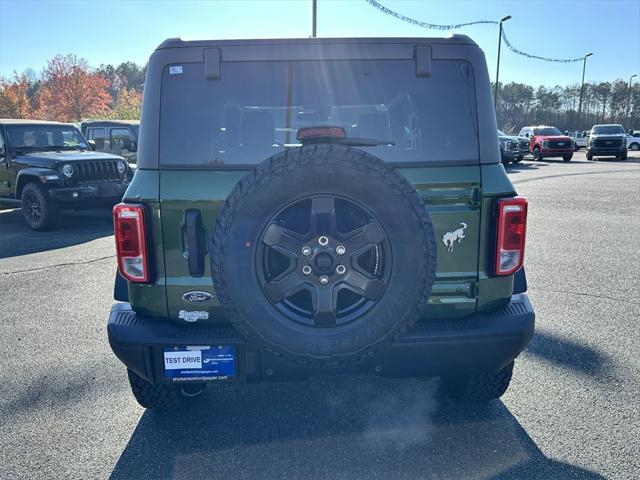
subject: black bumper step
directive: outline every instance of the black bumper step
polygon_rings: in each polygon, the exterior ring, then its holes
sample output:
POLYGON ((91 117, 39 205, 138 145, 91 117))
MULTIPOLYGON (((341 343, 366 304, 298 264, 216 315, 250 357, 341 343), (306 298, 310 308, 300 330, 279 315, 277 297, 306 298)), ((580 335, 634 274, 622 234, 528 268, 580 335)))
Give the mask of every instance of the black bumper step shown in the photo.
POLYGON ((277 357, 257 343, 247 342, 232 326, 225 324, 187 324, 173 320, 145 318, 136 314, 128 303, 113 304, 108 323, 109 342, 115 354, 130 369, 152 383, 170 381, 164 378, 162 352, 165 347, 197 345, 232 345, 238 348, 238 380, 245 381, 298 379, 316 374, 339 373, 375 373, 388 376, 435 376, 498 370, 513 360, 525 347, 533 335, 535 316, 528 298, 523 294, 512 295, 511 302, 501 308, 453 320, 435 320, 419 322, 367 361, 356 365, 319 370, 282 363, 277 357))

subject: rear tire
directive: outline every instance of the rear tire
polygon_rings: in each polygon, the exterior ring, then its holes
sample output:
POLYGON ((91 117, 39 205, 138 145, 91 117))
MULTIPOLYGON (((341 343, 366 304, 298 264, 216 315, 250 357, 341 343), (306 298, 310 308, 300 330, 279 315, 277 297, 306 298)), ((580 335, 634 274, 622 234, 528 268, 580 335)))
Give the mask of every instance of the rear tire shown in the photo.
POLYGON ((512 377, 514 363, 513 361, 496 373, 488 372, 470 376, 444 377, 442 379, 444 389, 451 398, 464 401, 483 403, 500 398, 506 391, 512 377))
POLYGON ((48 191, 38 183, 32 182, 25 185, 21 195, 21 210, 26 223, 32 229, 38 231, 44 231, 55 227, 58 216, 58 206, 56 201, 50 197, 48 191))
POLYGON ((138 403, 143 407, 149 409, 167 409, 177 407, 180 400, 180 388, 176 385, 165 385, 161 384, 155 385, 151 384, 139 376, 131 370, 127 370, 128 377, 132 392, 138 403))
POLYGON ((535 147, 533 151, 533 159, 536 161, 542 161, 543 159, 543 157, 538 147, 535 147))
POLYGON ((573 154, 569 154, 567 155, 563 155, 563 161, 567 162, 571 161, 573 154))
POLYGON ((639 151, 640 149, 640 143, 635 142, 630 145, 629 144, 629 149, 633 151, 639 151))

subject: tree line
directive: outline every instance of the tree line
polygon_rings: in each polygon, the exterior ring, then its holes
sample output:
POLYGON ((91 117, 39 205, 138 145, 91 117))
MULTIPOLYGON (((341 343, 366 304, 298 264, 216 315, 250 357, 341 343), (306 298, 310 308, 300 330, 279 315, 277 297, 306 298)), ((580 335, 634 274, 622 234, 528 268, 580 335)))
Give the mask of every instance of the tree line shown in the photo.
POLYGON ((118 65, 102 65, 97 68, 92 68, 87 61, 72 54, 66 56, 58 55, 47 62, 47 66, 39 73, 30 69, 20 73, 14 72, 10 78, 0 78, 0 118, 16 118, 50 120, 69 122, 78 122, 87 118, 104 119, 120 119, 139 120, 146 66, 140 66, 132 62, 125 62, 118 65))
MULTIPOLYGON (((93 69, 85 59, 70 54, 65 56, 59 55, 48 61, 46 67, 39 73, 30 70, 20 73, 15 72, 11 78, 0 78, 0 118, 25 118, 77 122, 88 118, 121 119, 139 119, 146 68, 133 62, 124 62, 116 66, 106 64, 93 69)), ((498 127, 507 132, 518 132, 522 126, 543 124, 556 126, 562 130, 588 130, 595 123, 621 123, 628 129, 640 129, 640 84, 635 82, 630 92, 626 81, 619 79, 612 82, 585 83, 583 93, 582 112, 579 119, 580 85, 545 87, 513 82, 499 85, 497 109, 498 127)))
POLYGON ((630 91, 628 81, 618 79, 612 82, 585 83, 583 93, 581 115, 577 115, 580 109, 580 84, 549 87, 540 86, 536 87, 520 83, 500 84, 496 112, 498 125, 502 130, 517 133, 521 127, 529 125, 548 125, 555 126, 562 130, 589 130, 592 125, 600 123, 620 123, 627 129, 640 129, 640 83, 633 84, 630 91))

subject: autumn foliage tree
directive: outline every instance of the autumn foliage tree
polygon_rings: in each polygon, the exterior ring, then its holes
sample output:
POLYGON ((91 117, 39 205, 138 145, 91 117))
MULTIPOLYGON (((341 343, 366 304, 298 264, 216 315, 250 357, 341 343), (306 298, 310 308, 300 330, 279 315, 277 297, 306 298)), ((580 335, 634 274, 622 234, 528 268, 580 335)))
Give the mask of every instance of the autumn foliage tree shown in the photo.
POLYGON ((86 60, 79 58, 75 55, 70 54, 65 56, 59 55, 50 60, 42 75, 42 84, 38 96, 38 114, 39 118, 71 122, 80 121, 86 118, 107 115, 110 110, 111 97, 107 91, 110 82, 101 74, 91 70, 86 60))
POLYGON ((14 72, 12 80, 0 79, 0 118, 32 118, 34 115, 34 109, 29 95, 32 87, 32 79, 25 73, 20 74, 14 72))
POLYGON ((140 117, 140 113, 142 102, 142 95, 139 91, 132 88, 123 87, 119 92, 117 99, 110 113, 107 117, 111 119, 132 120, 138 120, 140 117))

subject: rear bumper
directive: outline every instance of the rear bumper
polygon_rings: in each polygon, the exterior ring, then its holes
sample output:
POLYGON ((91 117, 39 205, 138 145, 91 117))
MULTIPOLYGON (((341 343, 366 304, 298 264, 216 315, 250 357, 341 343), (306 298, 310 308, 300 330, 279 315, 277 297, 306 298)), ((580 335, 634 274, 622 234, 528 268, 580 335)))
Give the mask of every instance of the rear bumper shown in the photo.
POLYGON ((317 370, 286 364, 258 344, 247 342, 229 325, 203 324, 187 324, 138 316, 127 302, 112 305, 107 328, 110 345, 116 356, 130 369, 151 383, 167 383, 171 381, 164 376, 163 348, 175 346, 217 345, 237 347, 237 377, 233 381, 290 380, 302 379, 312 375, 334 373, 375 373, 389 377, 450 375, 488 371, 497 371, 512 361, 526 347, 534 332, 535 315, 526 294, 515 294, 508 305, 492 311, 475 314, 462 319, 420 322, 368 361, 350 367, 337 367, 330 370, 317 370))
POLYGON ((129 185, 122 182, 107 183, 94 185, 84 185, 75 187, 53 188, 49 190, 50 196, 60 202, 71 203, 82 202, 88 200, 93 200, 117 203, 122 197, 128 186, 129 185))

